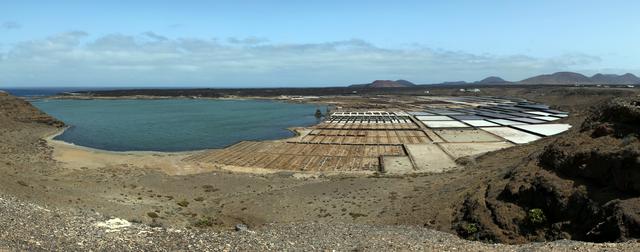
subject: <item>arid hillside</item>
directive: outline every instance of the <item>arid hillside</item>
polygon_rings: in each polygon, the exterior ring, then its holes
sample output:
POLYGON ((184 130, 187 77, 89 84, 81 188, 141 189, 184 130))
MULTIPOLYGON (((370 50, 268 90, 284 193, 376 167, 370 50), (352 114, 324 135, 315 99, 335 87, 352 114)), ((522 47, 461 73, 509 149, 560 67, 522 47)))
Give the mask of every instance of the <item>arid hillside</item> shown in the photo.
MULTIPOLYGON (((469 238, 512 243, 562 239, 571 239, 600 242, 634 240, 640 236, 640 188, 637 182, 640 177, 640 144, 638 130, 640 126, 640 99, 636 97, 620 97, 591 108, 583 123, 566 134, 548 141, 537 148, 532 148, 515 163, 509 165, 501 176, 493 178, 477 192, 469 194, 459 212, 458 233, 469 238)), ((488 159, 477 164, 481 166, 492 161, 488 159)))
POLYGON ((64 126, 64 123, 46 114, 34 107, 28 102, 0 91, 0 116, 5 122, 12 121, 28 123, 34 122, 37 123, 42 123, 56 127, 60 127, 64 126))

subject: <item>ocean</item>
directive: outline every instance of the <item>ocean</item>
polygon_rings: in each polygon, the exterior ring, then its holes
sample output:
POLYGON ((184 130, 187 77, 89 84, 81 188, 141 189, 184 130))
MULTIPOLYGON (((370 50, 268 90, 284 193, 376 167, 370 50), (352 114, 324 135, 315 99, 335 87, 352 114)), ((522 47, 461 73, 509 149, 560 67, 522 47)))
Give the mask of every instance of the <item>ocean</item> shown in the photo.
POLYGON ((103 90, 114 89, 112 88, 80 88, 76 87, 76 88, 67 87, 45 88, 1 88, 0 86, 0 90, 6 91, 10 94, 21 97, 34 97, 51 96, 67 92, 82 91, 103 90))
POLYGON ((244 140, 266 140, 286 138, 295 135, 286 128, 297 126, 308 126, 318 123, 318 119, 313 115, 318 107, 324 112, 326 108, 311 104, 295 104, 264 100, 165 99, 159 100, 59 100, 38 99, 31 102, 37 107, 47 113, 63 121, 71 127, 55 139, 82 146, 111 151, 161 151, 165 152, 186 151, 225 147, 244 140))

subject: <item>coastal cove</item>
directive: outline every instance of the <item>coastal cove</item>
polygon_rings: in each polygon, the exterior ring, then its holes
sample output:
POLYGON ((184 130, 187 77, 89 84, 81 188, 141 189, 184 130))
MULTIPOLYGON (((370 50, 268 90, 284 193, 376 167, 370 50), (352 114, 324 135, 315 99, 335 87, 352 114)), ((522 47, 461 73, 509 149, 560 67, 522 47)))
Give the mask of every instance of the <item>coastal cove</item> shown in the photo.
POLYGON ((143 151, 176 152, 220 148, 242 141, 251 140, 271 140, 291 137, 295 135, 289 128, 309 126, 317 123, 314 113, 318 108, 324 111, 324 107, 312 104, 296 104, 265 100, 173 99, 150 100, 146 99, 75 100, 57 99, 40 99, 32 101, 33 105, 63 121, 70 127, 53 139, 71 144, 100 150, 115 151, 143 151))

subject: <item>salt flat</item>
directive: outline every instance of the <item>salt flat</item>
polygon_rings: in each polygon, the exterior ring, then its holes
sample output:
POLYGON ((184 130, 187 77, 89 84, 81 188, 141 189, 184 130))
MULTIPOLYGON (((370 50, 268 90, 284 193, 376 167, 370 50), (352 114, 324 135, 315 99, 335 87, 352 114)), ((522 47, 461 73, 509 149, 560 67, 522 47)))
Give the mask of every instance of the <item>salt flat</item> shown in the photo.
POLYGON ((568 124, 537 124, 535 125, 515 125, 512 127, 520 129, 540 135, 546 136, 550 136, 558 134, 568 130, 572 127, 568 124))
POLYGON ((484 127, 482 129, 508 140, 514 143, 519 144, 523 144, 531 142, 536 140, 541 139, 541 137, 531 134, 515 129, 507 127, 484 127))
POLYGON ((456 167, 456 163, 436 144, 407 144, 405 146, 409 155, 413 160, 415 164, 417 170, 421 172, 427 172, 438 173, 447 171, 456 167))
POLYGON ((514 144, 506 142, 485 142, 483 143, 440 143, 438 144, 448 153, 455 158, 459 158, 468 156, 472 156, 488 152, 502 149, 514 146, 514 144))

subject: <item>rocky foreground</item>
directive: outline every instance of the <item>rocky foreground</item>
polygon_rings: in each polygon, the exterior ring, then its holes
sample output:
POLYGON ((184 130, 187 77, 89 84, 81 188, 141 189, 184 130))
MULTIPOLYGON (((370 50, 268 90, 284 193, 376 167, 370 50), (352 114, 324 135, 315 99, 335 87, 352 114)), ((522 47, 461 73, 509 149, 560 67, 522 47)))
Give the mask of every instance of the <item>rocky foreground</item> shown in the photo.
POLYGON ((535 243, 520 245, 489 244, 464 240, 450 234, 418 227, 404 226, 376 226, 338 223, 309 223, 270 224, 253 231, 239 226, 236 231, 215 232, 195 229, 177 229, 157 227, 110 218, 91 211, 70 212, 21 201, 9 196, 1 196, 0 204, 0 249, 39 251, 57 250, 62 251, 91 250, 98 251, 142 251, 188 250, 193 251, 231 251, 244 250, 257 251, 274 250, 278 251, 287 250, 333 250, 346 251, 360 250, 375 251, 398 250, 441 251, 527 251, 540 250, 563 251, 631 251, 640 249, 640 243, 635 242, 598 244, 569 241, 558 241, 550 243, 535 243))

